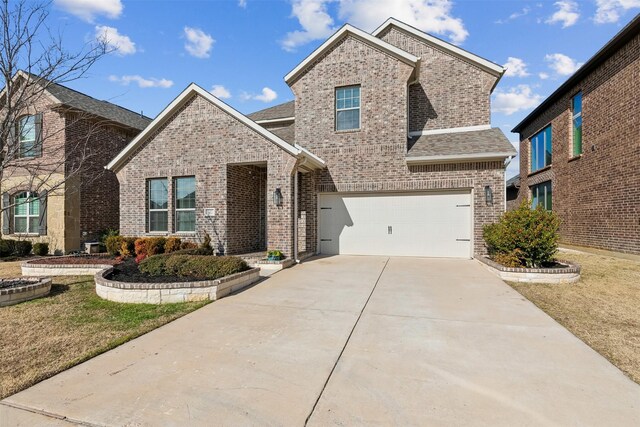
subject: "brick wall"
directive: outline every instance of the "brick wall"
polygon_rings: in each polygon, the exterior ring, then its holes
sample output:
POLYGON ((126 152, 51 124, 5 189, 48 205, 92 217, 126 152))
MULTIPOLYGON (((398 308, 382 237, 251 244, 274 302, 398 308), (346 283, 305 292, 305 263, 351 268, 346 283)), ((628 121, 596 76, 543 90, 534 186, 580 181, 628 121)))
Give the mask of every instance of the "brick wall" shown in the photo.
POLYGON ((640 34, 633 39, 580 82, 568 90, 566 94, 538 116, 520 132, 521 148, 520 153, 521 187, 519 198, 530 198, 529 186, 551 180, 553 191, 553 209, 561 219, 561 240, 565 243, 630 253, 640 253, 640 169, 640 122, 637 115, 640 110, 640 34), (530 175, 530 138, 550 122, 552 126, 552 165, 547 169, 530 175), (573 159, 572 147, 571 97, 581 89, 583 93, 583 155, 573 159))
MULTIPOLYGON (((406 84, 413 70, 407 65, 349 36, 315 62, 291 86, 296 98, 296 141, 322 158, 327 164, 327 169, 316 173, 316 192, 416 191, 420 190, 469 189, 474 191, 474 251, 481 254, 485 251, 482 235, 482 225, 496 221, 504 209, 504 167, 502 162, 492 162, 415 166, 410 167, 406 164, 407 138, 407 97, 406 84), (361 130, 348 132, 336 132, 334 121, 334 96, 335 86, 361 84, 361 130), (490 185, 494 193, 494 204, 487 207, 484 197, 484 185, 490 185)), ((467 122, 452 121, 436 127, 452 127, 467 126, 467 122)))

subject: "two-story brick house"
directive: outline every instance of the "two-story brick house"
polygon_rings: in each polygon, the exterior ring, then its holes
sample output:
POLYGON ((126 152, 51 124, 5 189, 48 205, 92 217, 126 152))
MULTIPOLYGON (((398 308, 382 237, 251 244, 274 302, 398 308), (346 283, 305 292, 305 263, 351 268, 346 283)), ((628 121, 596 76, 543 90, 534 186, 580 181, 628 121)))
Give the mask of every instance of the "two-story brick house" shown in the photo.
POLYGON ((118 174, 121 198, 121 233, 128 235, 180 235, 198 240, 205 232, 211 235, 220 252, 239 253, 278 248, 294 258, 301 252, 329 254, 373 254, 459 257, 468 258, 483 252, 482 225, 495 221, 505 209, 504 178, 505 160, 517 154, 500 129, 490 128, 490 94, 504 72, 502 67, 391 18, 371 35, 346 24, 285 77, 296 100, 244 116, 193 83, 107 166, 118 174))
POLYGON ((636 254, 640 253, 640 162, 640 47, 640 14, 634 19, 512 130, 520 134, 520 181, 519 200, 529 198, 534 206, 540 204, 557 213, 561 220, 561 243, 636 254))
POLYGON ((0 186, 2 197, 2 237, 48 243, 51 252, 64 253, 80 250, 84 242, 95 241, 105 229, 117 229, 119 224, 118 182, 114 172, 105 171, 104 166, 138 134, 152 120, 139 114, 105 101, 101 101, 63 86, 20 72, 15 79, 32 79, 34 85, 42 85, 32 103, 18 118, 13 137, 16 141, 16 152, 9 168, 5 169, 0 186))

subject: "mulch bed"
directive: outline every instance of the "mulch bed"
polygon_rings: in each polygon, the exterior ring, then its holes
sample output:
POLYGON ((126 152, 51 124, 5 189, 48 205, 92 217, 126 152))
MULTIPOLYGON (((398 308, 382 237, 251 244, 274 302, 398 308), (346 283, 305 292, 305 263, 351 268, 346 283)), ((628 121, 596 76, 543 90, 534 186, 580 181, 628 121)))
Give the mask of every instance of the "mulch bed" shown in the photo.
POLYGON ((121 262, 111 257, 103 256, 94 256, 88 255, 86 256, 51 257, 45 257, 29 262, 32 264, 57 265, 116 265, 121 262))
POLYGON ((115 281, 130 283, 166 283, 189 282, 209 280, 200 278, 180 276, 153 276, 140 272, 136 263, 132 260, 127 260, 116 266, 108 278, 115 281))
POLYGON ((5 280, 0 280, 0 289, 5 289, 9 288, 20 287, 33 284, 37 282, 33 280, 17 279, 14 280, 10 279, 3 279, 5 280))

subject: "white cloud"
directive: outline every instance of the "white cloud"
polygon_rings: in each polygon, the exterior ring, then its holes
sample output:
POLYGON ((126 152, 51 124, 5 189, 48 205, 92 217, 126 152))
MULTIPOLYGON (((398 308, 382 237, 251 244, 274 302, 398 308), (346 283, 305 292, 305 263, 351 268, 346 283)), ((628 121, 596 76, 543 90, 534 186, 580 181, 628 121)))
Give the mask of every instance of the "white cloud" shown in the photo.
POLYGON ((328 10, 328 5, 336 2, 338 9, 338 17, 342 20, 350 23, 366 31, 371 31, 381 25, 390 15, 408 24, 427 32, 446 37, 452 42, 458 44, 464 42, 468 35, 462 19, 452 16, 452 3, 448 0, 293 0, 292 9, 292 16, 298 19, 302 29, 288 33, 282 43, 283 48, 290 51, 311 41, 328 38, 336 29, 333 19, 328 10))
POLYGON ((534 94, 530 86, 525 84, 510 88, 506 91, 502 90, 496 90, 493 95, 492 110, 494 112, 509 115, 513 114, 521 110, 531 109, 540 103, 542 98, 539 94, 534 94))
POLYGON ((509 77, 526 77, 530 75, 527 71, 527 65, 522 59, 514 57, 508 57, 508 59, 504 66, 506 69, 504 76, 509 77))
POLYGON ((221 85, 213 85, 213 86, 210 92, 212 94, 218 98, 222 99, 226 99, 231 98, 231 94, 229 90, 223 86, 221 85))
POLYGON ((545 80, 549 78, 549 74, 545 72, 540 72, 538 75, 541 80, 545 80))
POLYGON ((262 90, 261 94, 259 95, 254 96, 253 99, 267 103, 270 102, 274 101, 277 97, 277 93, 273 90, 268 87, 264 87, 262 90))
POLYGON ((640 8, 640 0, 596 0, 597 9, 594 18, 594 22, 599 24, 610 23, 617 23, 621 15, 630 9, 636 8, 640 8))
POLYGON ((109 76, 110 81, 119 83, 127 86, 132 83, 136 83, 140 88, 150 88, 154 87, 165 88, 169 88, 173 86, 174 82, 170 80, 162 78, 163 79, 151 78, 144 78, 138 75, 127 75, 120 77, 113 75, 109 76))
POLYGON ((504 19, 499 19, 494 22, 498 24, 503 24, 529 14, 532 8, 528 7, 524 7, 521 11, 512 13, 508 18, 504 19))
POLYGON ((72 14, 88 22, 93 22, 97 16, 104 16, 108 18, 115 19, 121 15, 123 8, 121 0, 54 0, 54 4, 67 12, 72 14))
POLYGON ((120 55, 128 55, 136 52, 135 44, 128 36, 120 34, 116 28, 107 26, 99 26, 101 25, 95 27, 95 33, 96 39, 103 41, 112 49, 120 55))
POLYGON ((185 48, 190 55, 199 58, 207 58, 210 56, 210 52, 215 41, 209 34, 207 34, 200 29, 190 27, 186 26, 184 29, 184 35, 188 41, 185 44, 185 48))
POLYGON ((583 65, 583 63, 579 63, 573 59, 566 55, 558 53, 548 54, 545 56, 545 60, 553 71, 559 75, 564 76, 571 75, 579 68, 583 65))
POLYGON ((297 31, 289 32, 281 43, 283 48, 288 51, 292 51, 297 47, 314 40, 328 38, 335 30, 333 24, 333 20, 327 11, 326 4, 328 0, 294 0, 292 6, 292 16, 298 19, 302 29, 297 31))
POLYGON ((575 24, 578 20, 580 16, 578 9, 578 3, 572 0, 562 0, 554 3, 557 9, 545 22, 550 24, 561 23, 563 28, 569 27, 575 24))
POLYGON ((238 6, 242 8, 246 8, 247 4, 247 0, 238 0, 238 6))

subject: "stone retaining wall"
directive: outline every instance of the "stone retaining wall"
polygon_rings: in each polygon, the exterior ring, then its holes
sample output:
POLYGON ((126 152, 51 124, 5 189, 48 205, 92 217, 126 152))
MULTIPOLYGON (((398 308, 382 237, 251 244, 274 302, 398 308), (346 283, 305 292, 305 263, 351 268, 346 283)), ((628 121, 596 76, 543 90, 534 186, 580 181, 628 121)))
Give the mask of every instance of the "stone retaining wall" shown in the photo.
POLYGON ((0 289, 0 307, 11 305, 48 295, 50 291, 52 282, 50 278, 43 278, 45 279, 26 277, 21 278, 21 280, 30 280, 32 283, 17 287, 7 288, 0 289))
POLYGON ((96 292, 99 296, 110 301, 126 303, 139 303, 160 304, 212 300, 216 300, 245 287, 259 280, 259 268, 254 268, 243 272, 230 275, 220 279, 205 281, 166 283, 131 283, 114 281, 107 278, 114 268, 110 266, 105 270, 95 274, 96 292))
POLYGON ((67 276, 94 275, 106 269, 113 267, 108 264, 37 264, 30 261, 26 261, 21 264, 21 270, 23 276, 41 277, 45 276, 49 277, 54 276, 67 276))
POLYGON ((516 268, 506 267, 499 264, 484 256, 474 258, 478 261, 490 271, 499 276, 502 280, 515 282, 528 283, 545 283, 549 284, 568 283, 576 283, 580 278, 580 266, 576 264, 564 263, 567 267, 559 268, 516 268))

